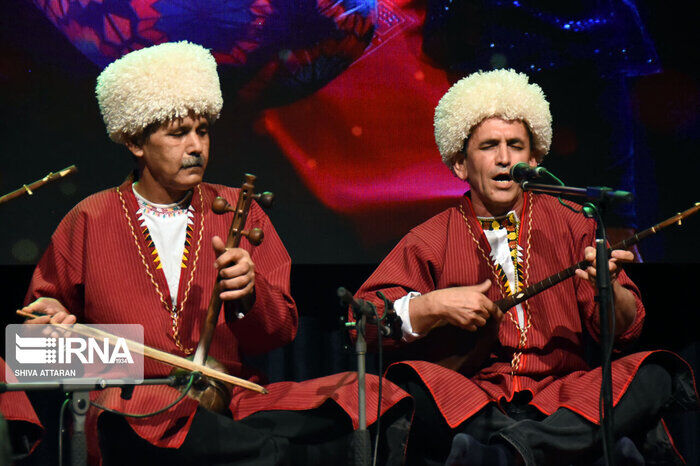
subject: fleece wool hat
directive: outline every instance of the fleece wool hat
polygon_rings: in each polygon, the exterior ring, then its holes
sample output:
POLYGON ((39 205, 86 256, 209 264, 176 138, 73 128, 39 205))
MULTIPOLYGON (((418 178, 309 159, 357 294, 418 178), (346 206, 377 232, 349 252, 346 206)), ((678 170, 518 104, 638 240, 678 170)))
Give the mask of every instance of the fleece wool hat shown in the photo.
POLYGON ((184 41, 175 43, 166 43, 130 52, 106 67, 97 79, 96 94, 102 116, 111 139, 122 144, 130 137, 139 134, 149 125, 186 117, 190 113, 205 116, 212 121, 218 119, 223 103, 216 62, 210 51, 199 45, 184 41))
POLYGON ((473 128, 487 118, 497 117, 507 120, 522 120, 529 128, 533 137, 533 150, 539 162, 550 150, 552 134, 552 120, 549 105, 542 90, 537 84, 529 83, 527 75, 511 70, 502 69, 486 72, 476 72, 456 82, 441 99, 435 111, 434 122, 434 130, 436 142, 444 163, 451 168, 457 154, 463 147, 473 128))

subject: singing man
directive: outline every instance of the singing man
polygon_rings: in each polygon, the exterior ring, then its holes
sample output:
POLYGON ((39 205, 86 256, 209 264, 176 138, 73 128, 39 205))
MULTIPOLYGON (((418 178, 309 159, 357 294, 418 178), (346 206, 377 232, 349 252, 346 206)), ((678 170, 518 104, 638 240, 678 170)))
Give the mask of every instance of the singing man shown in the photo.
MULTIPOLYGON (((521 161, 535 167, 549 151, 552 136, 550 108, 541 88, 513 69, 473 73, 454 84, 439 102, 435 112, 435 139, 444 164, 460 179, 468 183, 470 189, 452 207, 413 229, 400 241, 361 288, 356 297, 373 301, 382 313, 385 309, 374 293, 382 290, 403 320, 403 346, 414 354, 412 358, 390 366, 386 375, 414 397, 416 409, 408 445, 408 464, 466 464, 529 465, 568 464, 595 460, 602 453, 599 423, 600 368, 591 368, 584 356, 584 331, 599 340, 600 328, 595 282, 594 222, 576 211, 575 205, 546 195, 526 193, 509 176, 510 168, 521 161), (476 367, 444 367, 455 363, 434 355, 458 342, 430 338, 446 324, 471 333, 478 345, 486 340, 488 351, 476 367), (510 309, 499 309, 493 302, 511 295, 585 258, 593 264, 571 278, 510 309)), ((697 409, 697 394, 688 364, 668 352, 644 352, 622 356, 612 363, 616 455, 633 463, 672 464, 681 462, 660 417, 670 409, 697 409)), ((645 314, 639 291, 619 266, 633 259, 632 252, 613 250, 608 265, 612 278, 616 348, 623 349, 640 335, 645 314)))

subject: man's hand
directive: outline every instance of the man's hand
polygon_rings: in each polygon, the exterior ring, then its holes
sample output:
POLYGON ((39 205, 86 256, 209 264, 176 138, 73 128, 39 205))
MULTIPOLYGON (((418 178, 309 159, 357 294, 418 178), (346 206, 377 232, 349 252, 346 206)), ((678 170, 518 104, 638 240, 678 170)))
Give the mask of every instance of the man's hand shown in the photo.
POLYGON ((499 320, 503 317, 503 313, 485 294, 491 286, 490 280, 486 280, 478 285, 448 288, 437 290, 415 298, 409 302, 409 312, 413 331, 417 333, 425 333, 436 326, 442 321, 470 331, 475 331, 479 328, 484 326, 491 317, 499 320))
MULTIPOLYGON (((611 253, 608 265, 610 270, 611 280, 615 281, 621 269, 619 265, 621 263, 632 262, 634 259, 634 255, 632 252, 624 250, 613 250, 611 253)), ((590 282, 594 285, 596 284, 596 249, 589 246, 585 248, 584 255, 585 260, 589 261, 592 264, 584 270, 580 269, 576 270, 576 276, 590 282)))
POLYGON ((65 324, 67 325, 75 323, 77 320, 76 316, 72 314, 57 300, 53 298, 42 297, 21 309, 23 311, 29 313, 42 314, 46 314, 40 317, 26 320, 25 323, 30 324, 65 324))
MULTIPOLYGON (((632 252, 623 250, 613 250, 610 255, 608 266, 610 271, 615 311, 615 336, 622 334, 634 321, 636 314, 636 302, 632 292, 620 285, 616 279, 621 269, 620 264, 634 261, 634 255, 632 252)), ((596 249, 590 246, 585 248, 584 254, 584 258, 592 264, 584 270, 580 269, 576 270, 576 276, 589 282, 596 286, 596 249)))
POLYGON ((221 290, 220 297, 222 301, 229 301, 236 300, 253 294, 255 279, 254 264, 248 252, 241 248, 236 248, 226 249, 223 240, 217 236, 212 237, 212 244, 217 258, 214 265, 218 272, 219 284, 221 290))

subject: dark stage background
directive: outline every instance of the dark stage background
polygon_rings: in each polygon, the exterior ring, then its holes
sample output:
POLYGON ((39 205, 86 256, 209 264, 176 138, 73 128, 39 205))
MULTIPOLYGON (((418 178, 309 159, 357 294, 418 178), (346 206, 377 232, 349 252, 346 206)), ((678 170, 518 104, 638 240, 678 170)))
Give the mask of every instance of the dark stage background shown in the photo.
MULTIPOLYGON (((443 91, 466 70, 446 69, 436 57, 421 54, 425 2, 378 1, 381 12, 371 46, 365 54, 337 78, 313 94, 303 93, 276 101, 277 106, 240 100, 240 78, 233 69, 221 67, 225 107, 212 135, 212 159, 205 180, 235 186, 241 182, 244 171, 257 174, 259 188, 276 192, 278 202, 269 215, 293 258, 292 291, 302 316, 297 341, 253 362, 269 374, 271 380, 302 380, 354 368, 354 355, 343 351, 344 337, 336 322, 341 312, 334 291, 340 284, 355 291, 407 229, 448 206, 463 189, 440 163, 432 138, 432 111, 443 91)), ((0 124, 1 147, 0 195, 74 163, 80 172, 0 207, 0 272, 3 323, 15 323, 14 310, 20 306, 34 266, 58 223, 73 205, 92 193, 120 184, 131 168, 126 150, 107 139, 94 96, 94 83, 100 68, 86 57, 29 0, 3 0, 0 18, 0 124)), ((593 73, 580 74, 574 69, 533 74, 552 101, 555 138, 545 165, 571 185, 604 184, 636 192, 634 222, 643 229, 700 201, 697 188, 698 158, 698 51, 690 37, 696 18, 682 7, 671 8, 669 2, 638 1, 640 17, 658 53, 661 72, 614 82, 627 93, 621 103, 630 113, 622 132, 633 149, 621 162, 612 153, 617 133, 600 134, 596 125, 605 115, 606 105, 582 105, 587 101, 606 101, 605 84, 593 73)), ((680 352, 698 370, 700 363, 700 340, 693 316, 699 308, 694 294, 700 261, 697 243, 700 215, 642 242, 640 249, 646 263, 627 267, 644 294, 649 317, 639 348, 664 348, 680 352)), ((671 419, 672 430, 690 464, 700 464, 700 422, 695 414, 671 419)), ((47 464, 56 448, 56 417, 60 396, 31 396, 47 419, 48 435, 29 464, 47 464)), ((370 371, 377 372, 376 361, 369 360, 370 371)))
MULTIPOLYGON (((356 359, 352 351, 344 348, 347 342, 346 333, 340 329, 339 318, 343 312, 333 291, 341 284, 355 290, 374 268, 376 264, 355 264, 351 265, 294 265, 291 278, 292 292, 300 311, 300 324, 297 337, 293 343, 249 362, 269 376, 269 381, 294 380, 298 381, 356 369, 356 359)), ((646 349, 665 349, 680 353, 693 367, 696 374, 700 372, 700 343, 694 316, 696 309, 694 280, 697 276, 695 264, 646 264, 627 265, 627 272, 640 287, 647 310, 647 319, 642 338, 630 351, 646 349)), ((37 392, 29 395, 47 428, 47 433, 38 451, 21 464, 35 465, 56 464, 58 413, 63 398, 60 393, 37 392)), ((697 441, 700 430, 700 414, 696 412, 677 415, 666 419, 679 449, 690 465, 700 465, 700 445, 697 441)), ((22 298, 33 268, 25 265, 0 266, 0 272, 5 288, 4 323, 20 323, 13 315, 13 311, 22 298)), ((377 354, 367 356, 368 372, 377 373, 377 354)), ((599 349, 595 344, 588 348, 592 364, 596 362, 599 349)), ((385 362, 391 360, 391 355, 384 354, 385 362)))

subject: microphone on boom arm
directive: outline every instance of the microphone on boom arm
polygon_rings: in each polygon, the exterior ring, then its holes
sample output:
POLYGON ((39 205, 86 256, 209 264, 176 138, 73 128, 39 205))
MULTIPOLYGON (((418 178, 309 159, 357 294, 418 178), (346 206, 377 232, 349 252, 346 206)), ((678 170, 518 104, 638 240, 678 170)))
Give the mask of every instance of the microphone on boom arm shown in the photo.
POLYGON ((520 183, 544 176, 549 175, 549 173, 546 168, 539 166, 532 167, 528 163, 524 162, 519 162, 512 166, 510 170, 510 176, 513 181, 520 183))
POLYGON ((376 306, 371 302, 366 300, 354 298, 352 294, 343 287, 337 289, 337 293, 341 301, 342 305, 351 307, 356 320, 359 320, 361 315, 367 315, 367 322, 377 325, 383 336, 396 339, 402 338, 401 325, 401 319, 398 317, 393 309, 392 303, 384 298, 385 304, 385 316, 377 322, 376 317, 376 306))

